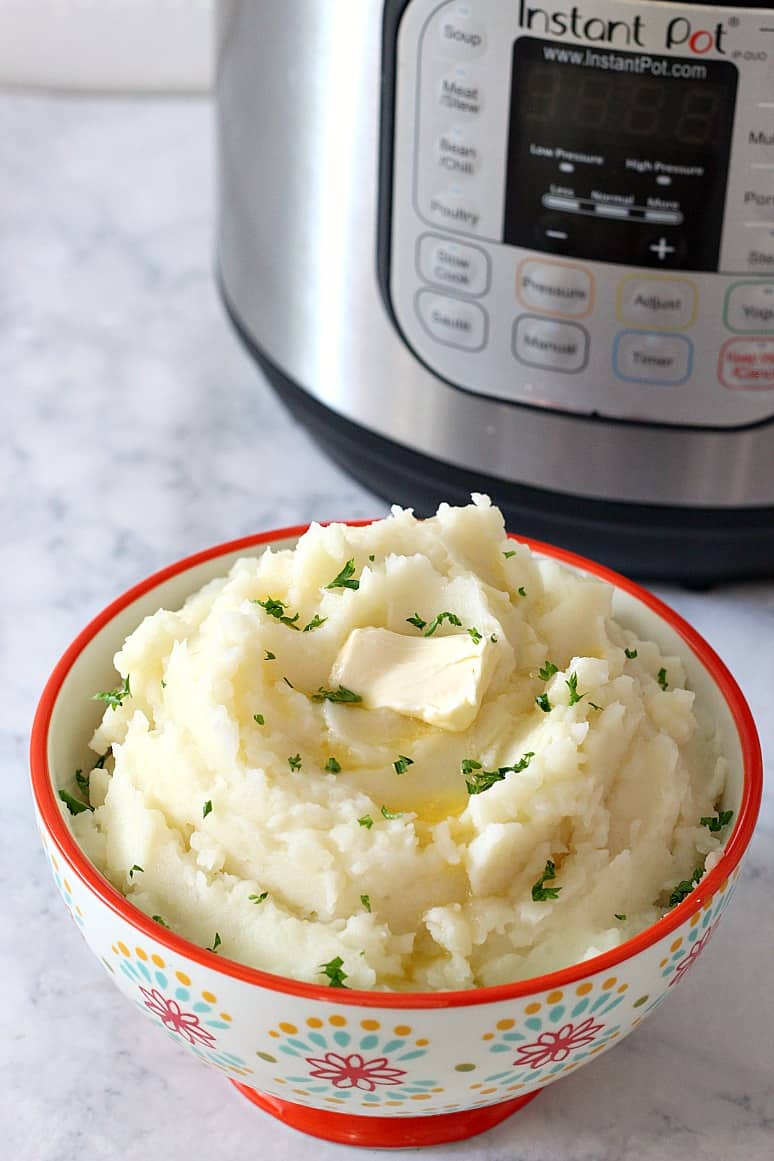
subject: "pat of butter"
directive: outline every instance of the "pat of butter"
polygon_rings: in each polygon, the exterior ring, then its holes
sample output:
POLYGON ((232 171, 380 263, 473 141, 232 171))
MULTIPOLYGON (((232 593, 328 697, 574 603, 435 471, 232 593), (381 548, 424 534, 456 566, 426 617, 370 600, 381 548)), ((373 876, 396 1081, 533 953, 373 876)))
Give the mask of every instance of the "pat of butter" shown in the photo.
POLYGON ((382 628, 359 628, 352 631, 337 657, 331 673, 331 684, 340 684, 359 693, 368 707, 391 709, 399 714, 416 718, 446 730, 460 731, 469 727, 475 720, 494 668, 495 647, 486 637, 476 645, 467 633, 428 638, 398 634, 382 628))

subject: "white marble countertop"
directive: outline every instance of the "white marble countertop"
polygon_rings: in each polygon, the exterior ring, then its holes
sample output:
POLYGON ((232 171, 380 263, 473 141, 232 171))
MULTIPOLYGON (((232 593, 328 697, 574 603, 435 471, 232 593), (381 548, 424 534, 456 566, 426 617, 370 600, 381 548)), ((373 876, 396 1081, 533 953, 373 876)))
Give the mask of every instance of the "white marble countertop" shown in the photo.
MULTIPOLYGON (((129 584, 187 552, 256 530, 304 520, 381 514, 387 505, 346 478, 287 415, 246 357, 225 319, 213 286, 212 125, 206 102, 47 97, 0 94, 0 406, 2 410, 2 663, 5 677, 0 705, 0 753, 5 834, 0 859, 3 938, 0 942, 0 1119, 3 1155, 16 1161, 180 1161, 269 1157, 299 1161, 365 1156, 366 1152, 307 1139, 258 1111, 135 1014, 95 963, 57 898, 34 827, 26 771, 29 726, 41 688, 59 654, 88 619, 129 584)), ((774 791, 770 787, 740 889, 706 956, 668 1003, 619 1048, 550 1089, 508 1122, 471 1142, 435 1148, 433 1156, 530 1161, 768 1161, 774 1153, 774 995, 771 980, 774 916, 774 791)), ((770 763, 774 755, 774 582, 693 593, 661 586, 659 592, 693 622, 726 660, 750 700, 770 763)))

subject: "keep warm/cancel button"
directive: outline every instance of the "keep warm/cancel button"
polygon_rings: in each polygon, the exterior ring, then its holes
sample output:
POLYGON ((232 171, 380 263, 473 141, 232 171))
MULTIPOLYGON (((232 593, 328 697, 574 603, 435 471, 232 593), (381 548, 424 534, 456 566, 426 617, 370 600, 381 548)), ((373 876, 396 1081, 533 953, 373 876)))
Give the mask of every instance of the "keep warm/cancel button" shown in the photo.
POLYGON ((734 390, 774 390, 774 339, 735 338, 725 343, 720 352, 718 368, 718 378, 724 387, 734 390))

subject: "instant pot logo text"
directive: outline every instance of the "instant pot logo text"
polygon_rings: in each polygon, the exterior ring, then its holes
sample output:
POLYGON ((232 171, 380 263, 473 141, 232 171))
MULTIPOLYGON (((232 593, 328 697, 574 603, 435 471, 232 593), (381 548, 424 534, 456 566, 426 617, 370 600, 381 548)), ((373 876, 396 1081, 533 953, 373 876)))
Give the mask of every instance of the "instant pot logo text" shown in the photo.
MULTIPOLYGON (((586 15, 577 4, 565 9, 550 9, 531 4, 526 0, 519 0, 519 24, 524 30, 557 38, 569 36, 595 43, 646 48, 643 37, 647 26, 643 15, 637 14, 629 19, 608 19, 600 16, 586 15)), ((726 28, 722 22, 701 28, 685 16, 675 16, 668 20, 664 29, 664 45, 666 49, 679 48, 699 56, 711 51, 725 55, 726 28)))

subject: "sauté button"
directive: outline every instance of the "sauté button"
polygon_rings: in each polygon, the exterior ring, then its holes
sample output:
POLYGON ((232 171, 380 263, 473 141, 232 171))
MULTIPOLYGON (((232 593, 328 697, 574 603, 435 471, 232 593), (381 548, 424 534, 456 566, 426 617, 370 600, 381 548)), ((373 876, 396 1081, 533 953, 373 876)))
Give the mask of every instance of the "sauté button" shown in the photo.
POLYGON ((588 355, 588 334, 582 326, 529 315, 523 315, 517 319, 513 329, 513 352, 518 360, 528 366, 570 373, 576 373, 584 368, 588 355))
POLYGON ((722 385, 732 390, 774 390, 774 339, 749 339, 735 338, 727 341, 721 349, 718 368, 718 377, 722 385))
POLYGON ((571 317, 583 317, 590 313, 592 307, 593 291, 592 275, 584 267, 573 264, 527 259, 518 266, 516 287, 518 297, 526 306, 546 314, 571 317))
POLYGON ((691 374, 693 351, 692 344, 683 336, 647 332, 623 331, 616 337, 614 348, 614 371, 620 378, 631 382, 677 384, 685 382, 691 374))
POLYGON ((637 326, 681 330, 690 327, 695 319, 697 294, 695 285, 687 279, 660 279, 645 277, 629 277, 621 283, 618 295, 618 316, 623 322, 637 326))
POLYGON ((725 307, 725 324, 732 331, 762 334, 774 333, 774 281, 757 281, 737 282, 727 292, 725 307))
POLYGON ((442 238, 436 235, 426 234, 420 238, 418 248, 418 267, 421 277, 427 282, 469 295, 477 296, 487 292, 489 281, 489 257, 482 249, 442 238))
POLYGON ((442 295, 429 290, 422 290, 417 294, 416 305, 418 317, 429 334, 435 339, 445 344, 472 351, 482 349, 486 339, 486 314, 478 304, 442 295))

